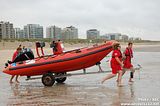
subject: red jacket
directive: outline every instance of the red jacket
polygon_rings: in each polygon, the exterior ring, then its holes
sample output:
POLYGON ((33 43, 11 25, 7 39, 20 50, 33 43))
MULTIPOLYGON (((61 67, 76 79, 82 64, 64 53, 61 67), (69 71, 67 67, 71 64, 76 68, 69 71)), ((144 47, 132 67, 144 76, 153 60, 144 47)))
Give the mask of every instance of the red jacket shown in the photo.
POLYGON ((122 61, 122 54, 120 50, 114 50, 112 54, 111 64, 112 63, 115 65, 120 65, 115 58, 116 57, 117 57, 121 60, 119 61, 122 61))
POLYGON ((124 54, 126 57, 123 63, 124 63, 124 68, 130 68, 134 66, 131 64, 131 58, 133 58, 133 53, 132 48, 128 48, 128 46, 124 52, 124 54))
POLYGON ((118 74, 116 73, 120 70, 122 70, 122 68, 120 64, 119 64, 115 58, 116 57, 118 57, 121 62, 122 60, 122 55, 120 50, 114 50, 112 54, 112 57, 110 65, 111 65, 112 70, 112 74, 118 74))
POLYGON ((15 51, 12 57, 12 63, 14 61, 18 54, 18 51, 15 51))
POLYGON ((59 42, 56 43, 56 49, 58 50, 54 51, 55 56, 56 55, 64 53, 63 52, 63 48, 61 47, 61 43, 59 42))

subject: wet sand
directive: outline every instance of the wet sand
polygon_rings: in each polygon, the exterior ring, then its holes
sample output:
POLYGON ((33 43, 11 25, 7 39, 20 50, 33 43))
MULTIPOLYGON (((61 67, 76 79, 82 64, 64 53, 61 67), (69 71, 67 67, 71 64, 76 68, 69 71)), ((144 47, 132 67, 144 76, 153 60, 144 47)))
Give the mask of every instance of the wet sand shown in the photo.
MULTIPOLYGON (((111 79, 102 84, 100 82, 103 77, 109 73, 105 73, 90 75, 85 75, 68 77, 64 84, 56 84, 52 87, 44 87, 40 79, 36 80, 29 81, 25 81, 25 77, 19 77, 20 84, 14 83, 10 85, 9 80, 10 76, 5 74, 0 71, 0 106, 119 106, 123 103, 146 103, 151 102, 155 103, 160 102, 160 70, 159 72, 160 66, 160 52, 154 50, 159 50, 159 46, 153 46, 155 47, 145 49, 141 48, 140 50, 137 49, 134 56, 135 57, 133 61, 134 65, 139 64, 143 67, 140 72, 140 80, 139 77, 139 70, 135 74, 135 79, 134 77, 135 82, 133 84, 129 84, 128 81, 129 75, 128 71, 123 77, 123 81, 124 87, 117 87, 116 78, 111 79), (150 100, 152 99, 157 99, 157 101, 150 100), (147 99, 147 101, 143 100, 147 99), (150 52, 147 51, 150 50, 150 52)), ((1 54, 0 59, 0 69, 2 70, 6 61, 6 60, 10 59, 14 50, 1 50, 0 53, 1 54)), ((110 57, 105 57, 102 62, 102 66, 103 70, 110 70, 108 61, 106 64, 106 62, 110 57)), ((96 66, 87 69, 87 71, 98 71, 98 67, 96 66)), ((46 49, 49 54, 50 49, 46 49)), ((76 72, 83 72, 80 70, 76 72)), ((71 49, 73 48, 68 48, 71 49)))

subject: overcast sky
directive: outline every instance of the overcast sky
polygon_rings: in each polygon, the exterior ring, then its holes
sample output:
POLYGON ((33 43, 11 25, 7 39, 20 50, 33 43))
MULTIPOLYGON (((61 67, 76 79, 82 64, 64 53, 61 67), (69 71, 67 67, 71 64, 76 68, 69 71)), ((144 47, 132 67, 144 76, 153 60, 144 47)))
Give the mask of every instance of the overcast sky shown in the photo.
POLYGON ((18 27, 23 28, 24 25, 29 24, 39 24, 44 26, 44 31, 46 31, 46 27, 51 25, 55 25, 62 28, 72 25, 78 28, 80 38, 86 38, 86 30, 90 29, 95 28, 99 30, 101 35, 107 33, 120 33, 135 37, 140 37, 143 39, 160 40, 160 0, 0 0, 0 21, 8 21, 13 23, 14 27, 18 27))

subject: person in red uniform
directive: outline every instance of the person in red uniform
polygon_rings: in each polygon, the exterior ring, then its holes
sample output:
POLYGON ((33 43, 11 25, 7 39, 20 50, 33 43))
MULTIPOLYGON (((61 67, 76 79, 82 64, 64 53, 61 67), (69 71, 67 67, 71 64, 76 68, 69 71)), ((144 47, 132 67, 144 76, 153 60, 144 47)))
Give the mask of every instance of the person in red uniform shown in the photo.
MULTIPOLYGON (((18 47, 16 51, 14 53, 12 57, 12 62, 13 62, 22 49, 19 47, 18 47)), ((12 81, 15 76, 15 75, 12 75, 10 79, 10 83, 13 83, 13 81, 12 81)), ((19 83, 18 79, 18 75, 16 75, 16 78, 17 79, 15 79, 17 83, 19 83)))
POLYGON ((112 69, 112 73, 108 75, 102 79, 101 83, 104 83, 104 81, 114 77, 117 75, 118 72, 118 86, 121 86, 122 72, 122 65, 123 67, 122 58, 122 54, 120 50, 121 48, 119 44, 117 44, 113 46, 114 49, 112 53, 112 57, 110 63, 112 69))
POLYGON ((64 46, 62 41, 60 40, 57 41, 60 43, 62 50, 62 52, 65 52, 64 46))
POLYGON ((131 72, 130 73, 130 77, 129 82, 133 82, 132 78, 133 80, 133 76, 135 71, 131 62, 131 60, 133 57, 133 50, 132 49, 133 43, 130 42, 129 41, 128 46, 125 50, 124 52, 125 58, 123 62, 124 66, 123 67, 123 74, 124 74, 126 70, 130 70, 131 72))
POLYGON ((63 50, 62 43, 59 39, 58 42, 55 42, 55 48, 57 48, 53 51, 55 55, 62 54, 63 52, 63 50))

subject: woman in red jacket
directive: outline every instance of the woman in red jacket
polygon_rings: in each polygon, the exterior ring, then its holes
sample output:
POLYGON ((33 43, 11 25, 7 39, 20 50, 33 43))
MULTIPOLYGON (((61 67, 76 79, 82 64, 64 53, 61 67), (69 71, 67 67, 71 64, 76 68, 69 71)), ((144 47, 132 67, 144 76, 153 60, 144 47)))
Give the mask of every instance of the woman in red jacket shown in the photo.
POLYGON ((118 86, 121 86, 122 72, 122 65, 123 67, 122 58, 122 54, 120 50, 121 48, 119 44, 117 44, 113 46, 114 49, 112 54, 112 58, 110 62, 112 70, 112 73, 108 75, 102 79, 101 83, 104 83, 104 81, 114 77, 117 75, 118 72, 118 86))
MULTIPOLYGON (((12 63, 14 61, 17 56, 21 51, 22 50, 19 46, 16 51, 14 53, 12 59, 12 63)), ((15 76, 15 75, 12 75, 11 79, 10 77, 10 83, 13 83, 13 81, 12 81, 15 76)), ((16 80, 17 83, 19 83, 18 79, 18 75, 16 75, 16 80)))
POLYGON ((123 62, 124 64, 123 69, 124 67, 123 72, 124 70, 123 74, 124 74, 126 70, 131 70, 130 75, 130 77, 129 82, 133 82, 132 78, 133 80, 133 75, 135 71, 131 62, 131 60, 133 57, 133 53, 132 49, 133 43, 129 42, 128 45, 128 46, 125 50, 124 52, 125 58, 123 62))

